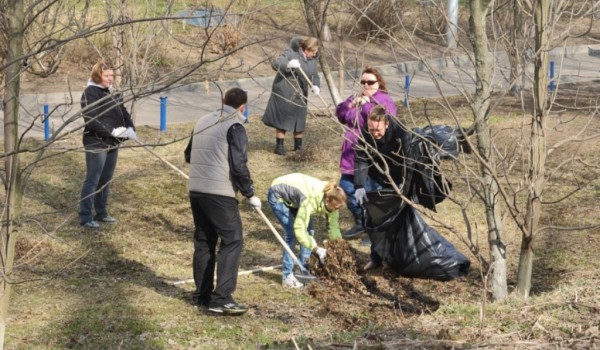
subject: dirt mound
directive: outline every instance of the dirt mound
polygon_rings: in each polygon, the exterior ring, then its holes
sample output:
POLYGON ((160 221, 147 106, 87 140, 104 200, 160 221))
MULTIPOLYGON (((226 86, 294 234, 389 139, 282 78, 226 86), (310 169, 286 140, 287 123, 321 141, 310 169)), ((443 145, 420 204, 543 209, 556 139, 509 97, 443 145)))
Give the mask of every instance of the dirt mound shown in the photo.
POLYGON ((346 241, 342 240, 328 242, 324 245, 328 252, 325 266, 324 267, 313 254, 309 263, 310 271, 319 278, 319 283, 313 283, 307 286, 307 290, 310 295, 321 302, 321 312, 338 314, 344 317, 345 322, 354 324, 375 319, 385 320, 390 314, 407 313, 419 314, 432 312, 438 309, 440 303, 429 296, 429 292, 422 293, 415 286, 412 279, 408 279, 398 276, 392 269, 382 268, 367 272, 361 271, 364 264, 364 253, 359 252, 346 241), (366 306, 369 311, 368 315, 353 311, 364 310, 366 306), (374 318, 374 314, 381 314, 374 318))

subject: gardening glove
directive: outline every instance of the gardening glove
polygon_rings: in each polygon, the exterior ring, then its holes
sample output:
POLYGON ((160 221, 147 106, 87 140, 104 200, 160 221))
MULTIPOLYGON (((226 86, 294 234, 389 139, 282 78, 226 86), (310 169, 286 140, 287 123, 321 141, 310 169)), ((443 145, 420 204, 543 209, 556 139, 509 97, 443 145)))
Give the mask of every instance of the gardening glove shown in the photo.
POLYGON ((288 62, 287 68, 290 69, 300 68, 300 63, 298 59, 293 59, 288 62))
POLYGON ((114 128, 111 133, 111 134, 113 137, 122 138, 126 138, 126 136, 124 135, 127 130, 125 127, 117 127, 119 128, 114 128))
POLYGON ((122 137, 126 137, 130 140, 135 141, 137 140, 137 135, 135 131, 132 127, 127 127, 126 131, 122 134, 122 137))
POLYGON ((129 131, 129 136, 128 136, 130 140, 135 141, 137 140, 137 135, 131 126, 127 128, 128 133, 129 131))
POLYGON ((355 198, 359 205, 361 205, 366 202, 368 202, 368 201, 365 189, 363 188, 359 188, 355 190, 355 195, 354 193, 355 198))
POLYGON ((323 264, 324 266, 327 253, 327 251, 325 248, 319 247, 317 246, 314 250, 315 253, 318 257, 321 263, 322 264, 323 264))
POLYGON ((312 86, 312 91, 314 95, 320 95, 320 87, 315 85, 312 86))
POLYGON ((261 209, 261 201, 257 196, 253 196, 249 198, 248 197, 248 202, 250 206, 256 209, 261 209))

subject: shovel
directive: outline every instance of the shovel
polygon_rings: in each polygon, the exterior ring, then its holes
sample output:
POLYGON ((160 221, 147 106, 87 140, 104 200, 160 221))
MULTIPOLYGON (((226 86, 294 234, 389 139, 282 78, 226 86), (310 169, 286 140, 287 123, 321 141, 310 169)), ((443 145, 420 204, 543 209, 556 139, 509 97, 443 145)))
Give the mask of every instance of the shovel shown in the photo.
POLYGON ((293 261, 300 267, 301 273, 299 274, 295 274, 296 279, 303 284, 306 284, 310 282, 316 282, 318 281, 317 277, 311 274, 298 259, 290 248, 260 208, 254 208, 269 227, 277 239, 284 248, 288 254, 292 257, 293 261))

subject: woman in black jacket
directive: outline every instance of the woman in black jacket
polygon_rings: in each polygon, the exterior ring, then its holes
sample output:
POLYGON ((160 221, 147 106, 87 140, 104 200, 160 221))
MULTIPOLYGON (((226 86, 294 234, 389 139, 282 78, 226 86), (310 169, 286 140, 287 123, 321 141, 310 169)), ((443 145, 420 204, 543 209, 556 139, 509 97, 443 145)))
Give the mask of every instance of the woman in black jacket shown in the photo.
POLYGON ((85 123, 85 128, 83 134, 83 142, 86 158, 86 174, 81 191, 79 214, 79 222, 81 226, 91 229, 98 229, 100 226, 98 222, 114 224, 118 221, 108 214, 107 207, 109 192, 109 187, 117 162, 119 144, 127 139, 136 140, 135 129, 130 115, 125 108, 120 95, 112 93, 112 83, 114 79, 114 68, 108 63, 102 61, 95 64, 92 69, 91 76, 81 98, 81 105, 85 123))

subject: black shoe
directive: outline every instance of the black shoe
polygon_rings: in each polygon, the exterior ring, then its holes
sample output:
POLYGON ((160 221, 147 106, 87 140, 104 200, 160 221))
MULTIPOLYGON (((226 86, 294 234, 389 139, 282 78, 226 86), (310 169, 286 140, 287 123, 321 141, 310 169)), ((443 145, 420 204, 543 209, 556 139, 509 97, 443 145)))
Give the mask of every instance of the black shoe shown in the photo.
POLYGON ((286 152, 282 144, 281 146, 277 145, 274 151, 275 154, 280 155, 286 155, 286 152))
POLYGON ((247 312, 248 308, 245 307, 238 304, 234 302, 223 305, 215 305, 209 306, 208 311, 216 314, 227 315, 241 315, 247 312))
POLYGON ((192 297, 192 304, 203 309, 208 309, 209 305, 209 301, 205 299, 202 298, 192 297))
POLYGON ((342 237, 347 240, 352 239, 357 237, 365 232, 363 227, 362 224, 355 224, 354 226, 342 234, 342 237))

